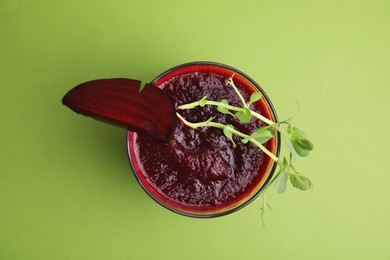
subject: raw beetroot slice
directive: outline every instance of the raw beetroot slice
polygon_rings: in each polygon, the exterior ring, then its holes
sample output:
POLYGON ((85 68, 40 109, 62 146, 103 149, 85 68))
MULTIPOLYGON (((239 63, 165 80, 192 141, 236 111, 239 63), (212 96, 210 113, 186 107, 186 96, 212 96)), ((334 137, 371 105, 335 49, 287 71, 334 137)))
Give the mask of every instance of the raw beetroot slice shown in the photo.
POLYGON ((62 103, 67 106, 75 112, 114 125, 123 127, 135 132, 150 136, 161 141, 167 141, 175 128, 176 120, 174 103, 170 97, 162 90, 152 85, 147 85, 139 92, 141 82, 136 80, 120 78, 114 79, 103 79, 95 80, 83 83, 70 90, 62 99, 62 103))

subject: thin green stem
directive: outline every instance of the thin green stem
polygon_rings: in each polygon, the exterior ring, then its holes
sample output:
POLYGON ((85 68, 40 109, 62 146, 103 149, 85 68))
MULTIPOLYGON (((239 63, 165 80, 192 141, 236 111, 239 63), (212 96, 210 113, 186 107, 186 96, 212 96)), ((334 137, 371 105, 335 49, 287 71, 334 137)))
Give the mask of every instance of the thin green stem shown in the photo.
MULTIPOLYGON (((244 109, 240 107, 238 107, 223 103, 215 101, 207 100, 205 104, 205 105, 209 105, 223 107, 229 110, 236 111, 236 112, 243 111, 244 109)), ((250 110, 251 114, 260 120, 270 125, 274 125, 276 123, 271 120, 254 111, 250 110)), ((196 101, 194 102, 178 106, 178 109, 182 110, 187 109, 192 109, 197 107, 200 106, 200 101, 196 101)))
POLYGON ((276 162, 277 162, 279 158, 277 157, 271 152, 267 149, 260 143, 257 140, 253 139, 248 140, 250 141, 260 148, 263 152, 267 154, 270 158, 276 162))
POLYGON ((245 100, 241 94, 238 90, 238 89, 235 85, 233 81, 233 78, 235 74, 233 74, 226 82, 226 84, 230 84, 233 88, 239 97, 244 106, 244 107, 248 107, 247 102, 246 104, 245 100))
MULTIPOLYGON (((223 107, 230 110, 237 111, 242 111, 243 109, 243 108, 232 106, 231 105, 215 101, 207 100, 205 104, 206 105, 218 106, 223 107)), ((177 108, 181 110, 188 109, 192 109, 197 107, 200 106, 200 101, 196 101, 191 103, 181 105, 177 107, 177 108)))
MULTIPOLYGON (((195 123, 190 122, 185 119, 178 113, 176 113, 177 117, 186 125, 192 128, 204 127, 207 126, 223 129, 227 126, 228 131, 242 138, 246 138, 250 136, 248 135, 243 133, 229 126, 228 126, 218 123, 210 121, 207 121, 195 123)), ((277 157, 265 147, 255 139, 249 139, 249 141, 256 145, 258 147, 265 153, 273 160, 278 163, 279 158, 277 157)))
POLYGON ((206 105, 211 105, 216 106, 223 107, 229 110, 236 111, 236 112, 244 110, 242 109, 244 108, 237 107, 227 104, 215 101, 210 101, 209 99, 206 103, 206 105))
POLYGON ((276 123, 271 120, 258 113, 254 111, 250 110, 251 114, 255 117, 268 124, 269 125, 273 125, 276 123))
POLYGON ((182 110, 187 109, 192 109, 197 107, 200 106, 200 101, 195 101, 195 102, 184 104, 177 107, 177 108, 182 110))

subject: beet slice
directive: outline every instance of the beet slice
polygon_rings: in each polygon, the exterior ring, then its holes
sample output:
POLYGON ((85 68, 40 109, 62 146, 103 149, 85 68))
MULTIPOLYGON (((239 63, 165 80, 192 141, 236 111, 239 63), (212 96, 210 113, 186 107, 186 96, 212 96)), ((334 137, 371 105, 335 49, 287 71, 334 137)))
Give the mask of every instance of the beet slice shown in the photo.
POLYGON ((67 106, 75 112, 114 125, 126 128, 132 131, 140 133, 162 141, 167 141, 173 132, 176 124, 175 106, 171 98, 162 90, 152 85, 147 84, 139 93, 141 82, 136 80, 121 78, 116 78, 112 79, 103 79, 95 80, 83 83, 70 90, 62 99, 62 103, 67 106))

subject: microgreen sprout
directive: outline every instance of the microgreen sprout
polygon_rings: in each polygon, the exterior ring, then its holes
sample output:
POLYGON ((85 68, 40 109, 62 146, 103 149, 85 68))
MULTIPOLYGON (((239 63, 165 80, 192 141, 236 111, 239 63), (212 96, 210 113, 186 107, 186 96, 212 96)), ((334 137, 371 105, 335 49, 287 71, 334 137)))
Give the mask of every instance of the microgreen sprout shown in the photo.
POLYGON ((263 194, 263 204, 261 208, 261 214, 264 215, 265 206, 270 207, 265 198, 268 188, 274 183, 279 194, 285 192, 289 179, 293 187, 303 191, 310 190, 313 185, 309 178, 296 170, 292 163, 297 160, 297 156, 306 157, 313 150, 314 146, 306 137, 303 131, 290 124, 290 119, 282 121, 275 122, 256 112, 250 109, 250 105, 258 101, 263 97, 261 92, 255 92, 251 95, 248 104, 239 91, 233 80, 234 74, 225 81, 226 85, 232 87, 242 103, 242 107, 230 105, 227 100, 223 99, 219 101, 208 100, 206 96, 199 100, 194 102, 178 106, 178 110, 191 109, 198 107, 211 106, 215 106, 217 111, 223 114, 237 118, 243 124, 249 123, 253 117, 267 124, 259 128, 250 135, 240 132, 231 125, 226 125, 214 122, 214 118, 210 118, 206 121, 193 123, 186 120, 177 112, 177 116, 184 124, 191 128, 208 127, 213 127, 221 129, 228 140, 232 141, 232 146, 236 148, 236 144, 233 139, 233 135, 238 136, 244 144, 249 142, 256 146, 277 163, 278 167, 277 173, 273 177, 268 184, 263 194), (283 157, 278 157, 266 148, 263 144, 274 137, 278 131, 281 135, 289 151, 289 158, 283 157))
POLYGON ((248 106, 240 92, 239 93, 238 89, 234 83, 233 78, 235 74, 234 74, 226 80, 225 85, 230 85, 234 90, 237 94, 241 101, 243 105, 243 107, 247 108, 248 106))
POLYGON ((212 117, 207 120, 202 122, 192 123, 183 118, 179 113, 176 113, 177 117, 187 126, 194 129, 201 127, 213 127, 218 128, 223 130, 223 132, 228 139, 232 141, 234 147, 236 145, 235 144, 232 138, 233 134, 238 136, 251 142, 256 146, 258 147, 275 161, 278 161, 278 158, 258 141, 254 138, 251 138, 250 135, 245 134, 237 130, 231 125, 226 125, 211 121, 215 118, 212 117))

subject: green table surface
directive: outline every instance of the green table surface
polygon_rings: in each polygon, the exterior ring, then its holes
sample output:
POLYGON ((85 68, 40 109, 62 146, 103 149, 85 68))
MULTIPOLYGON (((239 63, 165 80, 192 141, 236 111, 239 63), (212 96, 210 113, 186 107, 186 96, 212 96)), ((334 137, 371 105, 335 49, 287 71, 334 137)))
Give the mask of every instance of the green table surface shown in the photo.
POLYGON ((122 0, 102 1, 64 1, 0 0, 0 259, 8 260, 17 259, 390 259, 389 175, 390 49, 390 2, 386 0, 344 0, 312 1, 306 0, 208 1, 126 1, 122 0), (199 60, 217 61, 238 68, 256 80, 270 96, 281 119, 294 115, 299 101, 300 111, 293 120, 315 144, 315 150, 308 158, 298 161, 297 166, 312 179, 315 188, 309 192, 301 192, 290 187, 282 196, 272 189, 267 196, 273 209, 265 213, 266 229, 262 228, 260 217, 260 198, 236 213, 216 219, 195 219, 174 214, 155 203, 136 182, 128 163, 125 140, 126 131, 75 114, 61 105, 61 98, 69 89, 82 82, 99 78, 126 77, 149 81, 164 70, 182 63, 199 60))

